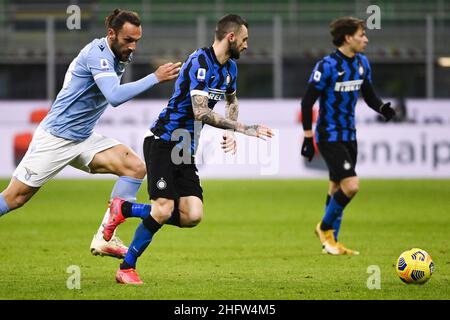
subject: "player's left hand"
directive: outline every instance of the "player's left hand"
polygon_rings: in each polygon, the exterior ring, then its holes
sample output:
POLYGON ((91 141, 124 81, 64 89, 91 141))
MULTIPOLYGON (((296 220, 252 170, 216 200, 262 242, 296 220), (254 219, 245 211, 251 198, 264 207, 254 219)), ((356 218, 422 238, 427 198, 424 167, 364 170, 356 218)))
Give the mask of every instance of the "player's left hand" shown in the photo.
POLYGON ((306 158, 307 158, 309 162, 313 159, 315 152, 313 137, 304 137, 304 139, 301 150, 301 155, 306 158))
POLYGON ((391 103, 389 102, 382 104, 380 108, 380 113, 382 114, 386 121, 388 121, 392 119, 395 115, 396 113, 394 109, 390 107, 391 103))
POLYGON ((223 139, 221 143, 221 146, 225 153, 230 152, 231 152, 232 155, 235 155, 237 151, 237 143, 233 132, 226 130, 223 135, 223 139))

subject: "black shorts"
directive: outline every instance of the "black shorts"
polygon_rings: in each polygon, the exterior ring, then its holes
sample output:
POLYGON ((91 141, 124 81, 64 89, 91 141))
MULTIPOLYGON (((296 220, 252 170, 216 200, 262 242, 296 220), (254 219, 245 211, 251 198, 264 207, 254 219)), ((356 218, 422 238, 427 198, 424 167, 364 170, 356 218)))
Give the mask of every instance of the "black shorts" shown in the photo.
POLYGON ((356 164, 357 160, 357 141, 339 142, 333 142, 321 141, 317 144, 320 152, 326 163, 329 170, 329 176, 331 181, 338 183, 343 179, 349 177, 357 176, 355 169, 356 164))
POLYGON ((176 144, 161 139, 157 139, 153 136, 145 138, 143 146, 145 160, 147 171, 147 179, 148 183, 147 187, 150 199, 154 199, 163 198, 176 200, 181 197, 190 196, 195 196, 199 198, 203 201, 203 192, 195 163, 188 164, 182 163, 177 165, 172 162, 171 157, 172 150, 176 144))

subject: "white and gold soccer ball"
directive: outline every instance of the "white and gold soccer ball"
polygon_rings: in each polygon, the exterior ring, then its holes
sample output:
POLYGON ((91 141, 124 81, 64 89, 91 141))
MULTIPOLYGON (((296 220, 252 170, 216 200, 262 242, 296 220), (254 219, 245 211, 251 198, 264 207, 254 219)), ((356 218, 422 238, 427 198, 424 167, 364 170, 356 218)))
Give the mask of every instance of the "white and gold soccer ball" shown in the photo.
POLYGON ((434 271, 434 264, 432 259, 430 255, 424 250, 417 248, 413 248, 402 253, 397 260, 396 269, 398 275, 403 282, 409 284, 423 284, 429 280, 434 271))

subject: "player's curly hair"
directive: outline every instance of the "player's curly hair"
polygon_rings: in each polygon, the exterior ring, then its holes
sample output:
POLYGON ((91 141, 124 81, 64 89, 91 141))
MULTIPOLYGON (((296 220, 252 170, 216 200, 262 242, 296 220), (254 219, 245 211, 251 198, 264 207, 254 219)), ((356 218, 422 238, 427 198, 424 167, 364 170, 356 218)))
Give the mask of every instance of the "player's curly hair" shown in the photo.
POLYGON ((244 19, 238 15, 234 14, 229 14, 224 16, 219 20, 219 21, 216 26, 215 35, 216 39, 220 41, 221 40, 225 37, 227 33, 232 32, 238 33, 239 32, 242 25, 244 25, 247 29, 248 27, 248 22, 244 19))
POLYGON ((113 13, 105 18, 105 24, 107 28, 112 28, 116 33, 120 31, 125 23, 126 22, 128 22, 138 27, 141 25, 141 21, 139 16, 136 12, 123 10, 119 9, 115 9, 113 13))
POLYGON ((332 41, 335 46, 340 47, 345 41, 345 35, 354 35, 360 27, 361 28, 365 29, 365 21, 357 18, 351 17, 342 17, 334 20, 330 23, 330 32, 332 36, 332 41))

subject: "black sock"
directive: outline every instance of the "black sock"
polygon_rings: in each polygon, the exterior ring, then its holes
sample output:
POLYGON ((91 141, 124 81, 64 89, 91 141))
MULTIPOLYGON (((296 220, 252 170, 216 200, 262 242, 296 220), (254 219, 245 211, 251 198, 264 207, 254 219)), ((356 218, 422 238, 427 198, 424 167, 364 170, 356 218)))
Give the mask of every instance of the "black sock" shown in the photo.
MULTIPOLYGON (((332 196, 332 197, 337 204, 343 208, 351 201, 351 198, 348 198, 345 194, 341 189, 338 189, 332 196)), ((324 231, 328 230, 333 229, 333 225, 331 223, 331 225, 327 223, 322 220, 321 224, 320 229, 324 231)), ((328 202, 328 198, 327 196, 327 200, 328 202)), ((330 196, 330 200, 331 202, 331 198, 330 196)))
POLYGON ((122 215, 126 218, 127 218, 131 217, 132 211, 132 203, 127 201, 126 201, 124 202, 123 202, 121 207, 122 213, 122 215))
POLYGON ((120 269, 123 270, 133 268, 133 267, 129 265, 126 261, 123 261, 120 265, 120 269))
POLYGON ((347 197, 343 191, 341 190, 343 189, 339 189, 333 196, 336 202, 343 207, 345 207, 351 200, 351 198, 347 197))
MULTIPOLYGON (((321 224, 320 229, 324 231, 332 229, 332 226, 327 224, 322 221, 321 224)), ((327 207, 330 202, 332 195, 328 194, 327 194, 326 200, 326 204, 325 208, 327 207)))
POLYGON ((153 234, 157 232, 160 229, 162 225, 157 222, 153 217, 151 214, 149 216, 143 220, 143 223, 146 228, 153 234))
POLYGON ((322 220, 320 227, 320 228, 322 231, 326 231, 332 229, 332 225, 330 225, 326 223, 322 220))
POLYGON ((326 201, 326 205, 327 207, 330 201, 331 197, 331 195, 329 194, 327 194, 326 201))
POLYGON ((165 224, 181 227, 180 220, 180 214, 178 206, 178 201, 175 201, 174 208, 170 218, 169 218, 165 224))

